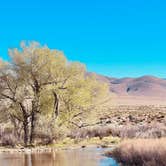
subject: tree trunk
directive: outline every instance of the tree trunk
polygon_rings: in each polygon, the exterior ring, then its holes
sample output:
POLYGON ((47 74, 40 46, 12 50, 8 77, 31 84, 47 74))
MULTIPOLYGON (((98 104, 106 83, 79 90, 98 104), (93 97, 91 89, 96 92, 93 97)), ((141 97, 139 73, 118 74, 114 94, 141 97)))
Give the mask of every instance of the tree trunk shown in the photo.
POLYGON ((28 144, 28 122, 26 121, 23 122, 24 134, 24 145, 27 146, 28 144))
POLYGON ((35 126, 36 120, 35 113, 33 110, 31 117, 31 127, 30 140, 30 144, 33 144, 34 142, 35 130, 35 126))
POLYGON ((53 116, 52 114, 53 119, 56 119, 58 117, 59 113, 59 99, 57 94, 54 90, 53 92, 54 100, 54 107, 53 116))
POLYGON ((19 103, 21 108, 21 110, 23 114, 23 123, 24 137, 24 145, 27 146, 28 144, 29 138, 29 134, 28 119, 28 115, 24 106, 22 103, 19 103))
POLYGON ((30 128, 31 126, 30 133, 30 144, 32 145, 34 143, 35 135, 35 130, 37 119, 37 115, 40 111, 40 88, 41 88, 39 83, 37 79, 36 79, 34 75, 32 75, 34 80, 34 84, 33 88, 34 94, 34 98, 32 102, 32 106, 31 119, 31 124, 30 128))
POLYGON ((34 143, 35 131, 36 124, 37 118, 37 113, 41 112, 40 111, 40 98, 39 100, 40 96, 40 92, 38 90, 37 93, 36 93, 33 101, 32 102, 32 108, 31 119, 31 123, 30 138, 30 144, 33 144, 34 143))

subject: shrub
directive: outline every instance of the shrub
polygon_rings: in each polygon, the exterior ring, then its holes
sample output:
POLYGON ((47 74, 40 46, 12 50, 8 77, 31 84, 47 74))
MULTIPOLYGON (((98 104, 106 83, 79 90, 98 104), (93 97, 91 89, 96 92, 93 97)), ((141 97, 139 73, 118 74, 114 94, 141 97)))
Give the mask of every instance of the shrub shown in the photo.
POLYGON ((0 129, 0 145, 3 146, 14 146, 17 142, 18 138, 16 138, 14 131, 14 129, 10 126, 8 124, 5 126, 2 125, 0 129))
POLYGON ((166 127, 165 125, 160 123, 155 123, 157 124, 148 124, 138 125, 138 124, 133 126, 131 125, 116 126, 114 125, 103 126, 93 127, 88 127, 75 130, 71 131, 70 135, 68 135, 72 138, 87 138, 98 137, 102 139, 104 137, 111 136, 115 137, 128 138, 157 138, 166 137, 166 127))

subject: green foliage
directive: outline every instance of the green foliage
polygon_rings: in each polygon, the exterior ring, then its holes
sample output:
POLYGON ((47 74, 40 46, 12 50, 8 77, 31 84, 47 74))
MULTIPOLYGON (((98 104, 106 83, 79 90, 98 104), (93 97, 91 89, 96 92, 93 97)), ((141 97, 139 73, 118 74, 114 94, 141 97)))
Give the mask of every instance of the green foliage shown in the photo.
POLYGON ((96 80, 95 76, 91 76, 87 74, 85 65, 77 62, 71 62, 67 60, 67 59, 61 51, 49 49, 47 46, 42 46, 38 43, 34 42, 28 43, 22 42, 19 49, 15 48, 9 50, 9 54, 11 58, 9 65, 0 60, 0 68, 3 69, 7 66, 6 74, 4 76, 6 80, 3 80, 4 84, 7 88, 7 92, 3 90, 3 85, 1 88, 0 95, 4 100, 8 99, 11 104, 8 108, 8 113, 23 123, 23 125, 31 126, 31 129, 27 128, 27 132, 32 132, 33 134, 34 127, 39 127, 35 125, 40 125, 39 120, 41 121, 41 116, 46 118, 42 118, 43 123, 51 124, 52 129, 55 124, 61 126, 72 127, 73 125, 78 126, 82 125, 85 118, 88 114, 92 112, 96 107, 101 108, 102 104, 101 104, 108 95, 108 86, 96 80))

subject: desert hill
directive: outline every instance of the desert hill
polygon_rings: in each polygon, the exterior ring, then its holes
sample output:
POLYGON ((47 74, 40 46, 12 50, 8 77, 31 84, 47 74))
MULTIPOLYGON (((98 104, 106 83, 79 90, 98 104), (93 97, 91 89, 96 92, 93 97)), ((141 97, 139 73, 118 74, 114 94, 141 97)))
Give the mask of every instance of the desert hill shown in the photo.
POLYGON ((110 92, 116 95, 116 102, 119 104, 129 104, 147 105, 145 104, 152 105, 157 105, 155 104, 162 105, 166 105, 166 80, 164 79, 153 76, 149 76, 149 75, 136 78, 127 77, 123 78, 113 78, 100 75, 96 74, 98 80, 108 83, 108 84, 110 88, 110 92))

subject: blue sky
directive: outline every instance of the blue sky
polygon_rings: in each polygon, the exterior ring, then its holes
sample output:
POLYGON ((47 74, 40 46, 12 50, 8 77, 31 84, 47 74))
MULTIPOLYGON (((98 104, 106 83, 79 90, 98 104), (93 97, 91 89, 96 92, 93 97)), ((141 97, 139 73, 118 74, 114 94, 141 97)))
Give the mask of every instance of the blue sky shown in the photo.
POLYGON ((18 47, 21 40, 34 40, 47 45, 51 48, 55 48, 64 51, 65 55, 71 60, 75 61, 76 60, 86 64, 89 71, 91 71, 110 76, 117 77, 124 77, 128 76, 135 77, 143 75, 154 75, 166 78, 166 1, 162 0, 58 0, 5 0, 0 2, 0 55, 2 58, 7 60, 7 52, 8 48, 18 47))

